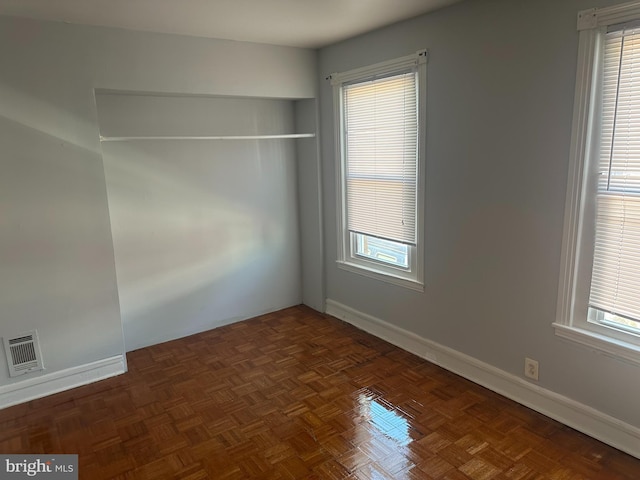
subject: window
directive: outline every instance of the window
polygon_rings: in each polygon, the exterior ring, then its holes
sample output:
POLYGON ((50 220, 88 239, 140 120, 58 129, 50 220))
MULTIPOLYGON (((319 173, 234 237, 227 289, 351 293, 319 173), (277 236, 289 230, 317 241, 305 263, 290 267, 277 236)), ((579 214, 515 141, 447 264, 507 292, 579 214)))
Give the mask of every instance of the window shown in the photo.
POLYGON ((424 133, 426 65, 426 50, 413 55, 356 70, 331 76, 334 90, 336 121, 338 188, 338 264, 342 268, 400 285, 419 290, 423 290, 422 265, 422 216, 424 161, 424 133))
POLYGON ((579 16, 580 41, 568 190, 565 217, 565 233, 557 319, 554 325, 558 334, 635 363, 640 363, 640 101, 640 11, 629 4, 581 12, 579 16))

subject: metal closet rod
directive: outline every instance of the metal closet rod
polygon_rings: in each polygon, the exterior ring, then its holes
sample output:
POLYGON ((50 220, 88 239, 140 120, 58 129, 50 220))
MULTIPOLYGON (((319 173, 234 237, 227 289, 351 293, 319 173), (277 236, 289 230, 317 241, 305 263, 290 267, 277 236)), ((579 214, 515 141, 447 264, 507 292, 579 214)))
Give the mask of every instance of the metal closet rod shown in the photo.
POLYGON ((316 136, 315 133, 303 133, 299 134, 284 134, 262 135, 234 135, 212 136, 116 136, 112 137, 108 136, 100 136, 100 142, 116 142, 142 140, 248 140, 271 139, 285 139, 308 138, 312 138, 316 136))

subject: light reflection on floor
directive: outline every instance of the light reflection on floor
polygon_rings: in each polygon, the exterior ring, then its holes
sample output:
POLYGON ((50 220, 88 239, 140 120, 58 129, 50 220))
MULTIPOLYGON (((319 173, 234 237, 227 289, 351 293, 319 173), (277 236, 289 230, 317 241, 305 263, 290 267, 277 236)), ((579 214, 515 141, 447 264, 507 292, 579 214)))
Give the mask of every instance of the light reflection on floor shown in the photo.
MULTIPOLYGON (((360 393, 358 397, 358 408, 361 421, 358 426, 356 436, 360 443, 362 454, 368 456, 372 462, 376 463, 382 467, 388 472, 393 474, 395 480, 401 480, 409 478, 408 473, 413 465, 410 459, 410 445, 412 441, 408 420, 381 398, 371 392, 366 391, 360 393)), ((377 479, 388 479, 387 475, 383 472, 368 469, 366 478, 377 479)))
POLYGON ((407 446, 411 441, 409 434, 409 427, 407 421, 397 413, 385 407, 378 401, 366 397, 362 397, 361 412, 364 417, 369 419, 369 423, 376 428, 383 434, 397 442, 399 446, 407 446))

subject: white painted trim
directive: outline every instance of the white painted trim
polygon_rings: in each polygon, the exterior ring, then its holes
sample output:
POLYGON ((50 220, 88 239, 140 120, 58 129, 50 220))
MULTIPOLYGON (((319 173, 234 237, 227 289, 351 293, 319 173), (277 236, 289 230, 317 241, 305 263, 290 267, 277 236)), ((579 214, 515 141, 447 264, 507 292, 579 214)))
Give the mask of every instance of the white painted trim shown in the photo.
POLYGON ((424 49, 413 54, 402 57, 347 71, 338 73, 333 73, 327 77, 333 86, 338 86, 346 82, 357 80, 364 80, 370 77, 374 78, 392 72, 405 68, 407 68, 428 62, 428 50, 424 49))
POLYGON ((460 352, 427 339, 377 318, 358 311, 331 299, 327 299, 325 312, 334 316, 416 355, 532 409, 612 446, 640 459, 640 429, 576 401, 541 387, 460 352))
POLYGON ((640 1, 634 0, 634 1, 602 8, 596 8, 580 11, 578 14, 578 30, 583 30, 623 23, 632 20, 637 19, 640 14, 640 1))
POLYGON ((605 335, 589 330, 564 324, 554 323, 555 334, 561 337, 589 347, 595 351, 640 367, 640 347, 636 345, 605 335))
POLYGON ((344 142, 342 138, 344 111, 341 84, 334 83, 332 89, 333 93, 334 135, 335 159, 336 171, 336 203, 337 207, 336 212, 336 228, 338 245, 337 246, 337 256, 338 262, 344 262, 347 257, 348 247, 345 234, 346 204, 344 197, 345 188, 344 147, 344 142))
POLYGON ((561 257, 561 269, 559 285, 556 323, 570 325, 574 316, 574 307, 578 262, 584 204, 584 192, 586 159, 590 156, 590 149, 592 141, 591 135, 593 120, 593 111, 592 111, 595 56, 598 34, 592 30, 580 32, 580 36, 572 128, 563 232, 563 241, 561 257))
POLYGON ((365 266, 364 263, 360 264, 351 263, 347 261, 338 260, 336 263, 338 267, 344 270, 388 283, 420 292, 424 292, 424 284, 414 279, 396 276, 386 272, 382 272, 381 270, 372 268, 370 269, 365 266))
POLYGON ((87 364, 47 374, 0 387, 0 409, 5 408, 39 398, 74 388, 125 373, 126 368, 123 354, 87 364))

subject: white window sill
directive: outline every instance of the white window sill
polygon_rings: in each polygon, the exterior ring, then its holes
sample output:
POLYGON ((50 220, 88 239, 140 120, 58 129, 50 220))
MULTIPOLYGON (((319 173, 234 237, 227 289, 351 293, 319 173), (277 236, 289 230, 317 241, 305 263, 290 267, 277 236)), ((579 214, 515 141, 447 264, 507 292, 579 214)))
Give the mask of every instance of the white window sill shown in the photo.
POLYGON ((338 267, 344 270, 371 278, 379 280, 416 291, 424 292, 424 284, 418 281, 411 279, 409 279, 398 276, 361 265, 345 261, 338 260, 337 263, 338 267))
POLYGON ((640 346, 610 337, 581 328, 555 323, 554 322, 555 334, 561 337, 589 347, 601 353, 632 364, 640 366, 640 346))

